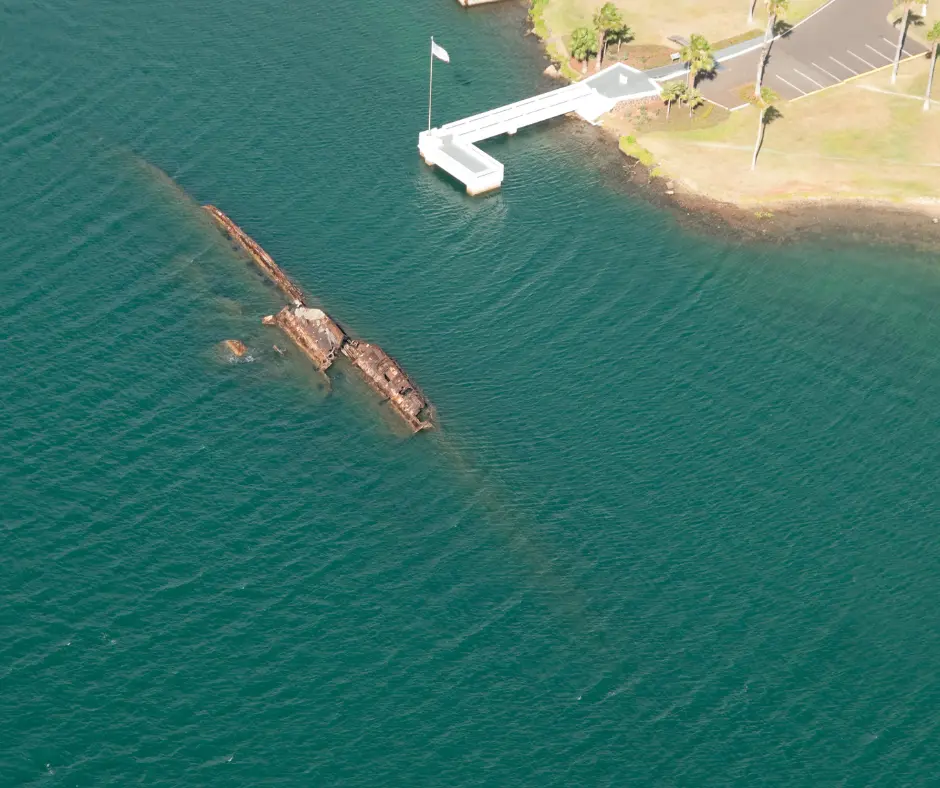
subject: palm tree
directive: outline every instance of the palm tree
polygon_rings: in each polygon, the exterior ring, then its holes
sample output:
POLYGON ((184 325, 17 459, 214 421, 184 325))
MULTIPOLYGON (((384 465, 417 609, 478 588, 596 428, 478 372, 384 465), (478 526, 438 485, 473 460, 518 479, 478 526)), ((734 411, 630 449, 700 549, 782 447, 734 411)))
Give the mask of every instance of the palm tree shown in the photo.
POLYGON ((682 100, 686 94, 687 88, 682 82, 677 81, 666 84, 661 91, 661 99, 667 104, 667 120, 669 119, 671 110, 671 104, 682 100))
POLYGON ((923 109, 926 111, 930 109, 930 98, 934 74, 938 57, 938 51, 940 51, 940 21, 937 21, 927 33, 927 38, 933 45, 932 49, 929 76, 928 81, 923 109))
POLYGON ((681 59, 689 65, 688 85, 690 89, 694 87, 699 74, 709 73, 715 69, 716 62, 712 53, 711 46, 704 36, 697 34, 692 34, 688 45, 681 48, 680 53, 681 59))
POLYGON ((689 106, 689 117, 692 118, 694 109, 703 104, 705 100, 699 89, 693 88, 685 91, 684 100, 689 106))
POLYGON ((593 19, 595 29, 597 33, 597 57, 595 65, 595 72, 600 71, 608 35, 618 30, 625 24, 620 12, 613 2, 606 2, 596 12, 593 19))
POLYGON ((788 0, 765 0, 768 15, 767 26, 765 30, 763 46, 758 60, 757 75, 755 86, 755 98, 760 98, 764 72, 769 55, 778 16, 782 16, 788 10, 788 0))
POLYGON ((571 52, 573 57, 582 63, 582 74, 587 73, 587 63, 591 55, 596 52, 596 44, 593 32, 586 27, 582 26, 574 30, 572 34, 571 45, 571 52))
POLYGON ((754 14, 757 4, 757 0, 749 0, 749 5, 748 26, 753 27, 755 22, 754 18, 754 14))
POLYGON ((622 23, 620 26, 609 33, 608 37, 611 41, 616 40, 618 57, 621 51, 622 44, 630 41, 634 38, 632 30, 626 23, 622 23))
MULTIPOLYGON (((896 82, 900 59, 903 48, 903 44, 910 22, 911 12, 916 0, 893 0, 894 7, 901 16, 895 22, 899 27, 899 32, 896 50, 891 77, 891 84, 895 84, 896 82)), ((924 0, 917 0, 925 5, 924 0)))
POLYGON ((771 89, 764 87, 761 91, 760 96, 755 99, 760 111, 759 120, 758 134, 752 157, 751 170, 753 171, 756 167, 757 157, 763 141, 766 125, 780 115, 774 104, 779 98, 771 89))

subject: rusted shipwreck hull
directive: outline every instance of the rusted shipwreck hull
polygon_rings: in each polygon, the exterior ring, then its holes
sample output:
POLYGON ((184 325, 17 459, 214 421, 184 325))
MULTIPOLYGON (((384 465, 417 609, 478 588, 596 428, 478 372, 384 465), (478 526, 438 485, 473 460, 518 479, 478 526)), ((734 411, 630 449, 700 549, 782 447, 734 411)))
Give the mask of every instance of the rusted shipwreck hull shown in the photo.
POLYGON ((387 399, 389 403, 408 424, 416 432, 433 426, 431 407, 429 403, 417 387, 403 371, 398 364, 379 347, 359 340, 348 339, 341 350, 360 371, 367 382, 374 390, 387 399))
POLYGON ((226 215, 214 205, 204 205, 204 209, 209 213, 226 235, 243 248, 258 266, 288 297, 294 304, 303 304, 305 300, 304 294, 284 273, 276 264, 269 254, 226 215))
POLYGON ((292 303, 276 314, 264 317, 262 322, 267 325, 277 325, 311 361, 317 369, 325 373, 340 352, 347 356, 370 386, 388 401, 397 414, 416 432, 434 427, 432 406, 395 360, 376 345, 350 338, 330 316, 321 309, 308 307, 303 293, 284 273, 264 250, 226 215, 214 206, 206 204, 205 209, 228 236, 242 247, 269 278, 291 299, 292 303))
POLYGON ((265 317, 262 322, 266 324, 279 326, 284 332, 313 363, 321 371, 326 371, 332 364, 347 338, 341 328, 322 310, 303 306, 286 307, 275 315, 265 317))

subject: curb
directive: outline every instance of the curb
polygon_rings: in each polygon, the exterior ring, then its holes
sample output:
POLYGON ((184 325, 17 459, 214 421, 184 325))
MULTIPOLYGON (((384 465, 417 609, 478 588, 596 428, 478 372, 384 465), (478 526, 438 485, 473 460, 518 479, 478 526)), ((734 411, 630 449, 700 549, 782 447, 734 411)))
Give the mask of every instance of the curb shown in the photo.
MULTIPOLYGON (((815 96, 830 89, 837 88, 859 79, 864 78, 893 67, 893 62, 886 65, 854 76, 833 85, 827 86, 814 92, 799 96, 786 102, 791 104, 811 96, 815 96)), ((899 65, 918 58, 923 58, 925 54, 918 54, 903 58, 899 61, 899 65)))

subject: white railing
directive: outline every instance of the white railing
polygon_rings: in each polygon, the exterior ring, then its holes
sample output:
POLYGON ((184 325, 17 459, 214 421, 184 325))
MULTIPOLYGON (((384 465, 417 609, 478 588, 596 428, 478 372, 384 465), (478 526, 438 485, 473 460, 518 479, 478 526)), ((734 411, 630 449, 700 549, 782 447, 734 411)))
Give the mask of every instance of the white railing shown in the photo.
POLYGON ((594 92, 589 86, 581 82, 444 125, 439 130, 440 135, 451 134, 469 142, 476 142, 505 133, 513 133, 519 129, 575 110, 584 101, 592 96, 594 92))

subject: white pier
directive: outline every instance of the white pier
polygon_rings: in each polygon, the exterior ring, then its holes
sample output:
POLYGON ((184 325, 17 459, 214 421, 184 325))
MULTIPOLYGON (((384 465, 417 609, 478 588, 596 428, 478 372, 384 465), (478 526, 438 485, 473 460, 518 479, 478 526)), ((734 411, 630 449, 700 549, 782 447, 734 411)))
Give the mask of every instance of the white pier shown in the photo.
POLYGON ((466 186, 468 194, 475 195, 499 188, 503 180, 504 168, 501 163, 478 148, 475 143, 503 134, 515 134, 520 128, 573 112, 592 123, 621 101, 641 99, 659 95, 659 86, 642 72, 623 64, 617 63, 582 81, 420 133, 418 146, 420 154, 429 165, 439 166, 466 186))

